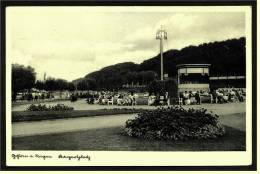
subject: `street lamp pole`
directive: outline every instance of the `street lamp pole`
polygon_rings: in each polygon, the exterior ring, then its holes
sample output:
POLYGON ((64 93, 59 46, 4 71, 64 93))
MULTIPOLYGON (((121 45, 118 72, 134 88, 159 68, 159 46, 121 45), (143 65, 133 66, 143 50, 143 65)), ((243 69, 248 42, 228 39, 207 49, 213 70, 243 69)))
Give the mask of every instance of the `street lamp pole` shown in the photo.
POLYGON ((164 38, 166 41, 167 37, 167 33, 163 28, 161 25, 161 29, 157 31, 156 35, 156 39, 159 40, 160 40, 160 48, 161 64, 161 81, 165 80, 164 79, 163 64, 163 42, 164 38))

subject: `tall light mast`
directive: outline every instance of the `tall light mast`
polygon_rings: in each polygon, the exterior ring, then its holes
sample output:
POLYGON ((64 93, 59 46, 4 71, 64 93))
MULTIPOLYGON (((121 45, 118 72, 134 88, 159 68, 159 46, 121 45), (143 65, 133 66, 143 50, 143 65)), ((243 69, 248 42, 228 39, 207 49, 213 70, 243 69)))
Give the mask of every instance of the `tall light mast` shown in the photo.
POLYGON ((47 75, 45 71, 44 74, 43 81, 46 82, 47 75))
POLYGON ((160 47, 161 63, 161 81, 165 80, 164 79, 163 64, 163 40, 166 40, 167 38, 167 33, 163 28, 161 25, 161 29, 157 31, 156 35, 156 39, 160 40, 160 47))

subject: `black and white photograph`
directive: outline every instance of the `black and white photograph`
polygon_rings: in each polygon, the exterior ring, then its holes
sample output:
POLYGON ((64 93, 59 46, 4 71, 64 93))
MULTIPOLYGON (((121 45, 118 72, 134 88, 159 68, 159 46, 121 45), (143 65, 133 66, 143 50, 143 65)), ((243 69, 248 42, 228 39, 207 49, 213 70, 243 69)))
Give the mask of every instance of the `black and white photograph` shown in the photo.
POLYGON ((122 165, 141 165, 141 158, 145 165, 198 165, 203 162, 207 162, 211 165, 236 165, 241 164, 249 166, 252 162, 252 36, 251 30, 252 16, 250 7, 230 6, 215 7, 147 6, 26 6, 13 7, 6 7, 6 106, 11 108, 6 110, 7 144, 7 159, 12 164, 16 162, 20 165, 54 165, 63 165, 60 159, 73 165, 122 165), (117 159, 106 160, 98 163, 96 159, 101 159, 104 152, 117 159), (161 155, 167 155, 160 163, 161 155), (226 157, 221 155, 231 153, 226 157), (177 159, 169 160, 179 155, 177 159))

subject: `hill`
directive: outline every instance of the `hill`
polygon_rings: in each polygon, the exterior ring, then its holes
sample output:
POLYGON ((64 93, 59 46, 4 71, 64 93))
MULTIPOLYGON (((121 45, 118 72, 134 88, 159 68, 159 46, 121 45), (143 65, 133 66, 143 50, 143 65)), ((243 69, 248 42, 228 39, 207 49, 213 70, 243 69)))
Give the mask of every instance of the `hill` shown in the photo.
MULTIPOLYGON (((209 43, 205 44, 202 44, 198 46, 190 46, 186 47, 179 51, 177 50, 169 50, 163 54, 164 60, 164 73, 168 73, 173 78, 176 74, 176 65, 181 64, 195 64, 204 63, 211 64, 210 71, 210 76, 217 75, 221 76, 224 75, 245 75, 245 61, 246 63, 245 54, 245 38, 243 37, 239 39, 234 39, 218 42, 209 43)), ((147 60, 140 64, 140 69, 144 70, 144 71, 148 70, 152 70, 159 74, 160 72, 160 55, 147 60)))
MULTIPOLYGON (((169 50, 163 53, 164 61, 164 73, 170 74, 168 76, 174 78, 177 73, 176 69, 176 65, 181 64, 193 64, 204 63, 211 64, 210 71, 210 76, 237 75, 245 75, 245 65, 246 61, 245 56, 245 39, 246 38, 242 37, 238 39, 232 39, 218 42, 206 43, 196 46, 189 46, 184 48, 180 50, 169 50)), ((91 87, 97 89, 116 89, 120 88, 124 84, 131 83, 148 84, 152 81, 158 78, 158 74, 160 74, 160 55, 158 55, 147 60, 146 60, 140 64, 136 64, 131 62, 128 62, 112 65, 86 75, 83 79, 77 80, 78 84, 83 81, 87 81, 96 84, 91 87)))

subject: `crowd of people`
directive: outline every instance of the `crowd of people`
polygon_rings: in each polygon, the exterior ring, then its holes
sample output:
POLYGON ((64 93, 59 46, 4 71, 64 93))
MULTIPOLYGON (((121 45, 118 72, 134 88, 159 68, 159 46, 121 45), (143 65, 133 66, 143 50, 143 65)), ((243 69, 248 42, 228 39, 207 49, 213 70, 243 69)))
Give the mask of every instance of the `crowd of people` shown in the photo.
MULTIPOLYGON (((153 93, 149 94, 148 92, 136 93, 138 92, 128 91, 115 92, 107 91, 80 91, 68 93, 52 92, 52 93, 45 91, 43 92, 36 91, 29 93, 29 92, 21 94, 20 100, 43 100, 56 98, 52 95, 55 94, 59 97, 70 99, 73 103, 79 98, 85 99, 88 104, 113 105, 122 105, 126 106, 141 105, 156 105, 154 106, 163 105, 168 105, 173 104, 168 93, 168 92, 163 93, 165 94, 153 93)), ((241 102, 245 101, 246 92, 244 88, 220 88, 215 90, 209 91, 186 91, 179 93, 178 101, 174 104, 185 105, 207 103, 220 103, 237 102, 241 102)))
POLYGON ((160 94, 155 95, 154 93, 152 94, 148 97, 148 105, 156 105, 154 106, 163 105, 170 105, 170 101, 169 98, 170 100, 168 93, 169 92, 165 92, 165 94, 163 95, 158 95, 160 94))
POLYGON ((89 94, 87 98, 86 99, 87 103, 91 104, 110 105, 108 104, 115 105, 113 104, 122 105, 136 105, 137 103, 137 98, 140 96, 136 93, 132 92, 115 92, 103 91, 101 92, 89 94))
POLYGON ((202 100, 207 100, 207 102, 214 103, 220 103, 237 102, 241 102, 245 101, 245 97, 246 93, 244 88, 221 88, 217 89, 212 91, 213 92, 203 91, 187 91, 180 93, 179 100, 179 104, 187 105, 194 104, 201 104, 202 100))
MULTIPOLYGON (((85 94, 83 98, 86 98, 86 102, 90 104, 110 105, 121 105, 130 106, 140 104, 140 101, 143 100, 142 104, 155 105, 170 105, 170 97, 168 93, 162 94, 156 94, 128 92, 114 92, 106 91, 96 92, 92 91, 92 92, 85 94)), ((218 103, 239 102, 243 102, 245 99, 245 89, 241 88, 220 88, 209 92, 211 91, 186 91, 179 94, 179 100, 178 104, 183 105, 197 104, 206 103, 218 103)))
POLYGON ((86 98, 87 103, 92 104, 108 105, 111 104, 130 106, 139 104, 146 105, 168 105, 170 104, 168 92, 167 92, 163 95, 156 94, 152 93, 150 96, 148 92, 139 93, 133 92, 116 92, 102 91, 104 92, 100 92, 93 94, 89 94, 86 98))
POLYGON ((221 88, 217 90, 215 90, 212 92, 213 100, 214 103, 219 103, 236 102, 241 102, 245 101, 246 92, 245 89, 241 88, 221 88))
POLYGON ((195 91, 188 91, 190 92, 184 91, 186 92, 181 92, 179 98, 179 102, 180 106, 181 104, 185 105, 196 104, 201 104, 201 95, 207 96, 209 94, 205 91, 199 91, 193 92, 195 91))

